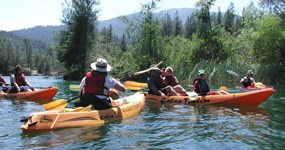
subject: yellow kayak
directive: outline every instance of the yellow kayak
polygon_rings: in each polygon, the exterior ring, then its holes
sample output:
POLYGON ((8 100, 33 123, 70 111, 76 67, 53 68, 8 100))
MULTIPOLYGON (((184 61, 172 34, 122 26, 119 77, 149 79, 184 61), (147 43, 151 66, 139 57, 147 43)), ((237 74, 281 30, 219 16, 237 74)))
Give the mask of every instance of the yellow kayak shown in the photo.
POLYGON ((136 93, 136 94, 115 100, 114 101, 119 105, 110 109, 102 110, 92 110, 90 106, 83 108, 69 109, 65 108, 60 110, 54 110, 50 111, 38 112, 32 114, 26 118, 22 118, 22 120, 25 124, 20 127, 23 132, 33 132, 51 130, 55 129, 68 128, 86 126, 99 125, 111 120, 128 118, 137 114, 141 111, 145 103, 145 99, 144 94, 140 93, 136 93))

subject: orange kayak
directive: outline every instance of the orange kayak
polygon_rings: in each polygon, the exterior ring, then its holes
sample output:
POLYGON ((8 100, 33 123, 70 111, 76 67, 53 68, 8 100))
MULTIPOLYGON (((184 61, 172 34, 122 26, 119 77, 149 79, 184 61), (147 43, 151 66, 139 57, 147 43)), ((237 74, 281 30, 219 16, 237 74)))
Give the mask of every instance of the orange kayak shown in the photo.
POLYGON ((58 88, 56 87, 48 87, 50 88, 41 89, 37 91, 27 92, 11 93, 0 93, 0 98, 5 98, 22 99, 52 99, 54 97, 58 90, 58 88))
POLYGON ((83 107, 72 109, 64 108, 66 109, 47 111, 41 112, 37 112, 32 114, 27 118, 22 118, 21 120, 25 124, 20 127, 23 132, 33 132, 51 130, 55 129, 68 128, 79 127, 86 126, 99 125, 103 124, 108 121, 118 119, 122 119, 133 116, 139 113, 142 109, 144 105, 145 101, 144 94, 137 93, 137 94, 114 100, 118 105, 109 109, 103 110, 94 110, 90 107, 83 107))
POLYGON ((219 103, 229 100, 227 99, 221 99, 220 97, 216 97, 219 95, 212 95, 202 96, 198 96, 197 93, 193 92, 187 92, 187 95, 189 96, 170 96, 166 99, 162 97, 157 95, 153 95, 145 93, 145 97, 146 101, 153 102, 167 103, 178 104, 182 104, 186 105, 191 104, 212 104, 219 103))
POLYGON ((265 88, 267 89, 254 90, 254 91, 239 93, 231 93, 233 94, 226 93, 219 95, 215 95, 197 96, 197 98, 192 98, 188 96, 171 96, 166 99, 165 99, 160 96, 155 95, 145 94, 146 100, 147 101, 157 102, 164 103, 162 102, 177 104, 190 104, 194 105, 201 104, 228 104, 249 105, 258 105, 260 104, 269 98, 276 91, 272 88, 265 88))

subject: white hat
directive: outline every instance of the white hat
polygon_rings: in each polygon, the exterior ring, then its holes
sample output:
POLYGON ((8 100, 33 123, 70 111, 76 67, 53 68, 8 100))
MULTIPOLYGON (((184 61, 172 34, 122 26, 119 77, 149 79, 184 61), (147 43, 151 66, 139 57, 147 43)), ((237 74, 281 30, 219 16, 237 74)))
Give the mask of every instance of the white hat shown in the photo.
POLYGON ((106 60, 102 58, 98 58, 96 62, 91 63, 90 67, 94 70, 101 72, 107 72, 111 71, 111 67, 107 62, 106 60))

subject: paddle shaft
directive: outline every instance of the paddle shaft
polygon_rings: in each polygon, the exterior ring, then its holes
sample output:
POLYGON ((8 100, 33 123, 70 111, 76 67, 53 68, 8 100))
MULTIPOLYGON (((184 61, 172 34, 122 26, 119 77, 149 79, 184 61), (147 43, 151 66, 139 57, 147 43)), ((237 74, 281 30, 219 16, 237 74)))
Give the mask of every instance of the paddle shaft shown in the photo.
POLYGON ((81 96, 77 96, 69 100, 66 101, 68 102, 72 101, 80 97, 81 96))

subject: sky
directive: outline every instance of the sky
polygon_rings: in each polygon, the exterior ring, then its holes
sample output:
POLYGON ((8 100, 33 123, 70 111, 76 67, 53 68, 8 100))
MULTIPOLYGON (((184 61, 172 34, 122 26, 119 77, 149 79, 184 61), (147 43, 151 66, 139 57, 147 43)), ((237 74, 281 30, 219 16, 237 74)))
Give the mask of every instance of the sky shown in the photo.
MULTIPOLYGON (((31 28, 40 25, 44 26, 51 25, 60 25, 62 24, 60 20, 62 17, 62 4, 65 0, 0 0, 0 30, 8 31, 24 29, 31 28)), ((101 9, 98 20, 102 21, 117 17, 122 15, 126 15, 139 12, 141 9, 141 4, 145 4, 152 0, 100 0, 100 4, 95 8, 101 9)), ((174 8, 195 8, 195 3, 200 0, 162 0, 162 2, 158 3, 158 10, 164 10, 174 8)), ((234 2, 235 9, 238 14, 241 14, 243 8, 249 4, 250 0, 216 0, 214 6, 212 6, 211 11, 218 11, 218 7, 220 7, 221 11, 225 12, 230 4, 230 2, 234 2)), ((258 0, 252 0, 257 4, 258 0)))

